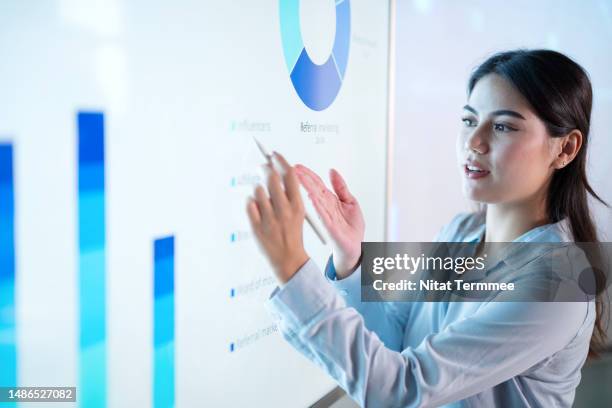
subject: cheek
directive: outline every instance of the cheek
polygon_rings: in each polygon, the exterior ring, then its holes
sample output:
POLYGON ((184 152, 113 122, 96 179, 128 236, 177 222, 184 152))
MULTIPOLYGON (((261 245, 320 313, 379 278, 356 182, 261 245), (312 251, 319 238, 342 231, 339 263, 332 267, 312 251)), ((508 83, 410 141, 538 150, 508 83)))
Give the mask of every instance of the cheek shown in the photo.
POLYGON ((546 151, 542 143, 532 140, 528 141, 522 140, 517 140, 498 147, 495 156, 495 167, 499 169, 502 176, 505 180, 522 181, 526 184, 540 183, 546 175, 546 151))
POLYGON ((515 175, 526 167, 523 164, 524 154, 529 152, 524 150, 519 143, 512 143, 499 146, 494 151, 495 158, 494 161, 494 165, 498 173, 504 176, 510 176, 515 175))

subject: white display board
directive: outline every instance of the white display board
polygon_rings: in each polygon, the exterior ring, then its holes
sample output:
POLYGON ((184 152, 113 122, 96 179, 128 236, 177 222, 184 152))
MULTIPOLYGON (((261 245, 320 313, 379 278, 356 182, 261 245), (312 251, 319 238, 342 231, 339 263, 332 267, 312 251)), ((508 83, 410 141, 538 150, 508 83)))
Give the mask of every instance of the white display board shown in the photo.
MULTIPOLYGON (((263 304, 277 283, 252 238, 245 210, 246 199, 261 180, 261 158, 252 139, 255 135, 268 149, 281 151, 291 162, 307 165, 328 181, 329 168, 338 168, 359 200, 366 218, 366 240, 376 241, 385 239, 390 6, 385 2, 367 0, 257 1, 162 1, 68 0, 26 2, 10 0, 0 4, 0 145, 11 159, 12 171, 4 170, 5 191, 12 190, 12 212, 4 209, 5 235, 13 225, 14 268, 4 259, 4 290, 13 293, 4 304, 4 358, 16 363, 0 367, 4 379, 14 377, 16 386, 76 386, 80 406, 143 407, 171 402, 177 406, 297 407, 310 405, 334 388, 334 381, 282 340, 263 304), (302 73, 297 86, 290 75, 299 41, 290 25, 295 24, 314 71, 302 73), (340 83, 333 95, 317 95, 328 91, 329 78, 318 72, 332 54, 340 83), (156 252, 155 240, 172 238, 173 246, 156 252), (155 281, 156 271, 164 275, 165 284, 155 281)), ((304 245, 322 268, 330 252, 307 227, 304 245)))

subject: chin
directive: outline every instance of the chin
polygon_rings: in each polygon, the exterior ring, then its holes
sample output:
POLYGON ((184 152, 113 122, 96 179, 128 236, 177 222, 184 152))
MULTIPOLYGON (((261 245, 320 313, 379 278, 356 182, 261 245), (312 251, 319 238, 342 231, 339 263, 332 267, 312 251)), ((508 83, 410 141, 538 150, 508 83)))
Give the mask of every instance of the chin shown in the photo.
POLYGON ((480 203, 487 204, 494 204, 500 202, 499 197, 498 197, 488 189, 472 188, 468 188, 464 187, 464 195, 466 199, 480 203))

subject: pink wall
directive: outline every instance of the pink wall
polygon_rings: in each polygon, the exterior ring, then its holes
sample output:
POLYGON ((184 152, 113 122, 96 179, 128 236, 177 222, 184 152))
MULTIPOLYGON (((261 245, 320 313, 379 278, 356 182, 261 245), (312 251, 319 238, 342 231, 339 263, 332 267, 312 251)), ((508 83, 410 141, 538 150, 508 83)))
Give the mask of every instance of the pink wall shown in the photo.
MULTIPOLYGON (((461 193, 461 181, 455 157, 455 138, 459 130, 461 109, 466 101, 465 87, 471 69, 493 52, 521 47, 555 49, 572 57, 589 72, 594 90, 590 155, 590 179, 596 191, 608 202, 612 202, 612 184, 608 176, 612 173, 612 48, 612 4, 604 0, 560 3, 552 0, 500 2, 476 1, 468 2, 412 1, 398 0, 397 5, 396 39, 396 123, 393 180, 393 198, 390 215, 390 239, 405 241, 429 240, 455 213, 470 208, 461 193)), ((612 240, 612 210, 599 206, 593 206, 603 239, 612 240)))

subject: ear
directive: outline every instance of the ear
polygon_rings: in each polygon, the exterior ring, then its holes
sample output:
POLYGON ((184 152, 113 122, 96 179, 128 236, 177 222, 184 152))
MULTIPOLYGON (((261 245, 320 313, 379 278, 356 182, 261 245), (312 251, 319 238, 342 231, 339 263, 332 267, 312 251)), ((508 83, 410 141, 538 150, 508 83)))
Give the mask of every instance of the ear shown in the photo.
POLYGON ((578 130, 576 129, 561 138, 560 147, 561 147, 560 151, 555 160, 553 165, 558 169, 565 167, 574 159, 580 150, 583 140, 583 134, 578 130))

